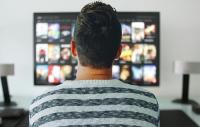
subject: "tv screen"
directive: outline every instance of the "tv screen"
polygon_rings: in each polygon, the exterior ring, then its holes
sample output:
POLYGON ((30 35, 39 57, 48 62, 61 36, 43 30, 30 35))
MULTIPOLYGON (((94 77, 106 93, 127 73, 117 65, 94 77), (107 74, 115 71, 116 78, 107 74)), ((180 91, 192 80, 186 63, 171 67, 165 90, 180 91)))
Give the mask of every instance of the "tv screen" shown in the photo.
MULTIPOLYGON (((112 73, 114 79, 119 79, 125 82, 142 86, 159 86, 159 47, 160 39, 159 12, 118 12, 118 17, 120 21, 122 30, 122 37, 121 41, 122 47, 122 51, 121 55, 119 59, 115 61, 112 67, 113 72, 112 73)), ((66 80, 72 80, 76 78, 77 61, 72 55, 70 49, 70 41, 73 36, 76 18, 79 13, 34 13, 34 85, 56 85, 60 84, 66 80)))

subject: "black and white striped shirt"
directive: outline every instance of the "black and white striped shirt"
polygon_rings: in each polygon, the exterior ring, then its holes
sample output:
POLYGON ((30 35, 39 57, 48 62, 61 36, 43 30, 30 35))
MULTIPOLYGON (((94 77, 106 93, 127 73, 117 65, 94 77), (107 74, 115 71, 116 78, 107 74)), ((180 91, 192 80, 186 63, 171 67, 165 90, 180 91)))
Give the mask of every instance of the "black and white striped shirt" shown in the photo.
POLYGON ((30 127, 159 127, 159 108, 158 103, 155 97, 152 93, 148 92, 137 86, 126 84, 118 80, 76 80, 74 81, 67 81, 62 84, 57 86, 43 94, 35 98, 32 103, 30 107, 30 114, 29 118, 30 127))

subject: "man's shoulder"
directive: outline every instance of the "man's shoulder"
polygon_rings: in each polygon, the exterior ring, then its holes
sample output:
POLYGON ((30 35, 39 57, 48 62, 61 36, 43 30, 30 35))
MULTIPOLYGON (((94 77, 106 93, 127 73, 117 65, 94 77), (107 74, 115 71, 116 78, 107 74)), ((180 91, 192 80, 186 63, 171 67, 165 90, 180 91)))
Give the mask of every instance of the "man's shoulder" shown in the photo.
POLYGON ((61 87, 62 84, 56 86, 54 86, 50 88, 49 88, 42 93, 34 97, 31 103, 31 104, 35 103, 43 98, 53 95, 57 92, 62 92, 59 90, 62 90, 62 85, 61 87))
POLYGON ((147 90, 142 87, 135 84, 126 83, 121 81, 120 80, 121 84, 119 85, 123 88, 126 88, 130 90, 134 93, 140 94, 148 97, 156 99, 156 96, 151 92, 147 90))

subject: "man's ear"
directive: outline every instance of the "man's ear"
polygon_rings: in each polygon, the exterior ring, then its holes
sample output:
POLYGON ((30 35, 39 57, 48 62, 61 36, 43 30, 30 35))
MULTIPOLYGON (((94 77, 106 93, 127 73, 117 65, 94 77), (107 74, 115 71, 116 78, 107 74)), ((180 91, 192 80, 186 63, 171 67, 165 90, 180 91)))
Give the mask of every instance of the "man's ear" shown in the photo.
POLYGON ((78 56, 77 55, 77 50, 76 45, 74 40, 72 38, 70 45, 71 43, 71 52, 74 57, 78 56))
POLYGON ((119 59, 120 56, 122 51, 122 46, 121 43, 118 49, 117 54, 115 58, 115 59, 119 59))

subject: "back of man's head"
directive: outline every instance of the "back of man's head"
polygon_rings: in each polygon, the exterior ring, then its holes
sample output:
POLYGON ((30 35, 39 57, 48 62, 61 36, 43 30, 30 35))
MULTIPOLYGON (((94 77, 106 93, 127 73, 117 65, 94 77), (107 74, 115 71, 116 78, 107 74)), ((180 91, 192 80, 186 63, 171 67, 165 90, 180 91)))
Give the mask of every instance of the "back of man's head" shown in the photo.
POLYGON ((74 38, 76 45, 79 60, 81 65, 83 66, 87 66, 95 68, 110 68, 117 54, 117 52, 120 46, 121 40, 121 26, 119 22, 116 14, 116 10, 111 7, 110 5, 100 2, 93 2, 83 7, 79 15, 78 15, 75 27, 74 38))

